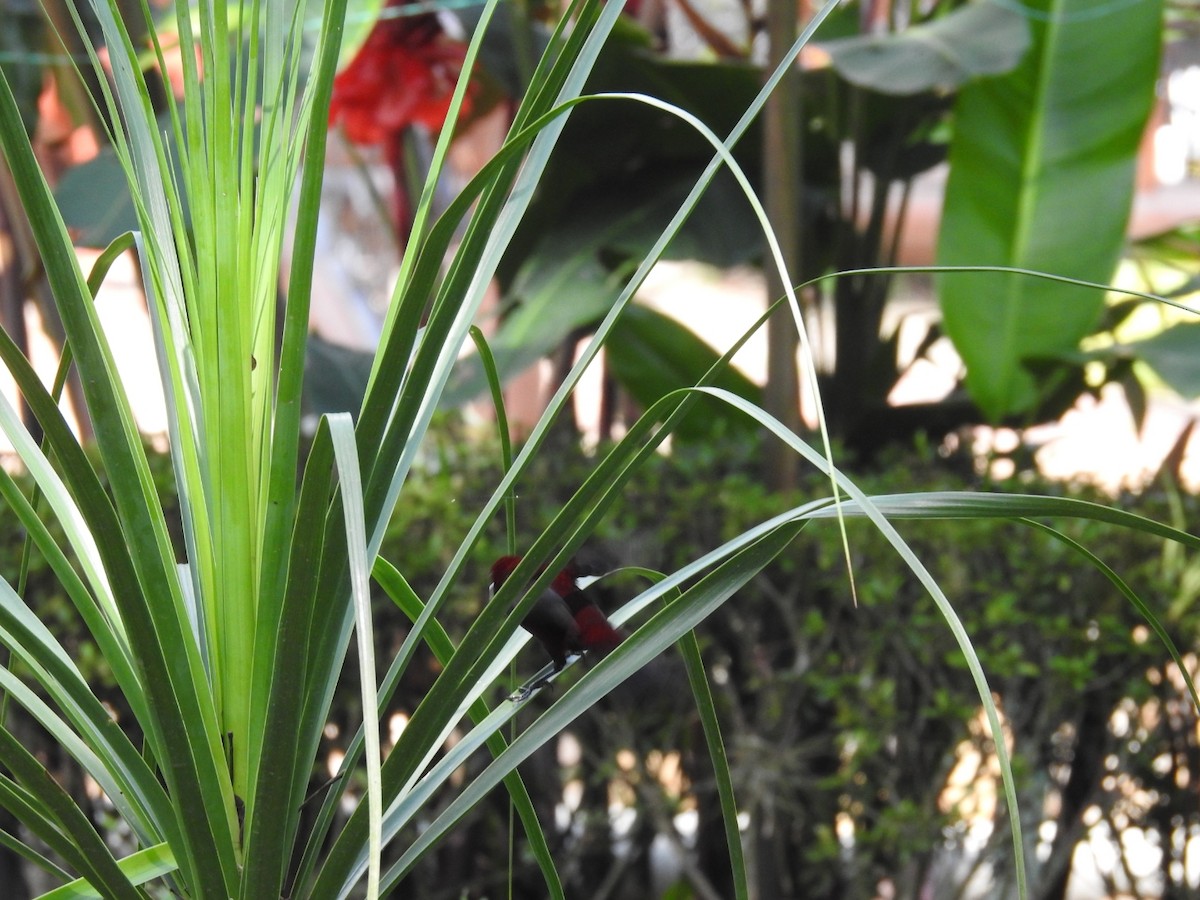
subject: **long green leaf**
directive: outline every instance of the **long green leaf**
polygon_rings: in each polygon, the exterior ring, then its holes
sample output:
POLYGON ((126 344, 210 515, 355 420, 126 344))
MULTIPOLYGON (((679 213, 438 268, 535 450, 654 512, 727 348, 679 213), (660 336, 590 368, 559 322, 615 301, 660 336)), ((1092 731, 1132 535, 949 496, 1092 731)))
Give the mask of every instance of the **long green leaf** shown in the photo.
MULTIPOLYGON (((476 345, 477 353, 489 387, 500 446, 502 471, 507 471, 512 466, 512 441, 500 377, 491 348, 481 330, 473 325, 470 333, 473 341, 476 345)), ((505 508, 507 548, 510 555, 516 555, 516 497, 514 492, 510 491, 505 498, 504 504, 505 508)))
MULTIPOLYGON (((533 803, 518 772, 513 771, 503 781, 524 827, 529 850, 540 866, 550 897, 561 898, 565 896, 544 831, 537 817, 533 803)), ((376 560, 373 577, 407 617, 414 622, 420 618, 424 606, 398 570, 383 558, 376 560)), ((431 619, 424 632, 428 646, 440 663, 446 665, 456 651, 453 643, 436 619, 431 619)), ((490 712, 485 704, 477 699, 468 711, 471 718, 476 723, 484 721, 490 712)), ((507 746, 502 736, 498 733, 488 739, 487 746, 493 757, 499 756, 507 746)))
MULTIPOLYGON (((118 862, 119 867, 134 885, 141 885, 176 870, 174 858, 168 844, 160 844, 131 854, 118 862)), ((103 900, 103 895, 84 879, 78 879, 40 896, 39 900, 103 900)))
MULTIPOLYGON (((326 422, 322 419, 308 457, 289 548, 286 588, 282 602, 274 654, 266 670, 272 676, 264 712, 263 741, 255 769, 254 790, 247 814, 245 864, 241 887, 242 900, 279 896, 299 815, 314 756, 312 744, 298 739, 294 730, 305 708, 308 671, 313 664, 312 629, 321 596, 312 573, 320 565, 325 532, 312 524, 323 521, 332 492, 333 452, 326 422)), ((302 863, 299 878, 304 882, 308 866, 302 863)))
POLYGON ((7 670, 0 670, 0 682, 76 758, 111 798, 112 802, 142 841, 155 841, 167 836, 179 838, 167 797, 157 779, 116 722, 91 691, 76 666, 42 623, 4 581, 0 581, 0 639, 35 675, 39 684, 70 720, 75 730, 71 732, 43 701, 7 670))
MULTIPOLYGON (((1028 896, 1028 889, 1015 782, 999 716, 984 671, 968 635, 952 605, 924 565, 916 556, 877 505, 860 490, 850 479, 827 463, 825 459, 773 417, 731 393, 713 388, 699 388, 703 392, 723 400, 759 422, 777 437, 819 469, 827 472, 850 497, 893 547, 933 599, 960 648, 974 682, 994 740, 995 751, 1001 774, 1013 845, 1017 891, 1022 900, 1028 896)), ((845 504, 833 509, 833 514, 842 522, 845 504)))
POLYGON ((368 582, 371 564, 367 554, 365 525, 362 504, 362 487, 352 419, 348 412, 328 417, 337 468, 344 515, 356 633, 358 637, 364 744, 366 756, 368 827, 368 870, 367 897, 378 897, 381 865, 382 788, 380 775, 381 761, 375 655, 368 582))
POLYGON ((0 756, 21 784, 56 823, 70 848, 60 843, 58 850, 66 850, 66 859, 106 896, 115 900, 144 900, 144 895, 133 886, 117 864, 107 846, 92 824, 66 792, 35 757, 25 749, 7 729, 0 727, 0 756))
MULTIPOLYGON (((1093 0, 1034 0, 1026 5, 1033 45, 1021 64, 1010 74, 969 84, 959 95, 937 259, 944 265, 992 264, 1044 271, 1104 283, 1110 279, 1122 248, 1132 197, 1136 154, 1154 96, 1161 40, 1161 0, 1096 6, 1093 0)), ((1035 381, 1022 364, 1027 357, 1049 357, 1072 349, 1096 325, 1105 300, 1102 292, 1058 286, 1010 276, 958 276, 938 279, 945 328, 967 365, 967 389, 992 419, 1028 410, 1038 401, 1035 381)))
POLYGON ((224 775, 212 706, 206 702, 197 648, 185 627, 186 617, 166 527, 140 439, 70 241, 24 132, 15 126, 15 101, 0 71, 0 144, 12 169, 76 357, 100 449, 113 486, 116 514, 48 394, 6 335, 0 341, 0 351, 46 431, 52 447, 65 463, 63 472, 83 512, 90 520, 130 641, 144 669, 150 719, 144 723, 160 759, 193 760, 193 765, 171 765, 164 770, 187 846, 180 865, 194 882, 218 893, 227 891, 236 870, 233 851, 234 803, 224 775))
MULTIPOLYGON (((889 518, 1009 518, 1064 517, 1091 519, 1150 534, 1200 550, 1200 537, 1119 508, 1074 498, 1012 493, 932 491, 916 494, 877 495, 870 498, 870 505, 889 518)), ((864 515, 859 501, 848 501, 844 508, 848 515, 864 515)), ((823 516, 833 516, 831 508, 823 516)))

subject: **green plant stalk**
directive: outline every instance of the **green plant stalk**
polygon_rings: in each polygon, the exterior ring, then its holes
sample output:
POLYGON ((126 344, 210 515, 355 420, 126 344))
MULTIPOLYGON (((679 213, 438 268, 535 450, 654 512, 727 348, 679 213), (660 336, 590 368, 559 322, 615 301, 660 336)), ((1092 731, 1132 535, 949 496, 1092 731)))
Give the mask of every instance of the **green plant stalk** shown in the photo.
MULTIPOLYGON (((197 267, 185 236, 189 233, 189 222, 198 222, 205 233, 210 233, 208 205, 196 203, 185 220, 181 186, 172 182, 170 190, 161 190, 156 174, 169 170, 165 148, 155 142, 155 165, 148 164, 145 147, 158 133, 146 133, 131 116, 129 141, 121 128, 113 136, 113 144, 121 154, 127 172, 141 172, 141 189, 130 188, 143 230, 138 236, 144 288, 152 313, 151 317, 168 415, 167 422, 188 560, 188 573, 202 633, 202 659, 214 684, 221 679, 220 649, 209 640, 215 615, 216 582, 215 561, 209 537, 212 531, 211 498, 207 490, 207 433, 201 401, 196 355, 205 344, 200 328, 191 329, 186 297, 197 292, 197 267)), ((192 172, 206 156, 202 127, 184 127, 177 104, 169 104, 174 144, 185 183, 192 184, 192 172)), ((202 118, 204 108, 198 104, 201 79, 195 53, 180 53, 185 83, 183 110, 191 124, 202 118)), ((175 18, 181 47, 195 47, 190 15, 175 18)), ((167 71, 163 50, 154 28, 149 31, 160 71, 167 71)), ((140 69, 126 67, 126 77, 118 81, 128 91, 140 69)), ((105 95, 112 119, 119 119, 116 102, 107 91, 105 95)), ((115 21, 108 28, 121 30, 115 21)))
MULTIPOLYGON (((299 780, 308 776, 296 754, 301 743, 285 738, 286 729, 294 728, 294 718, 282 734, 268 727, 269 715, 277 701, 276 691, 291 688, 278 682, 280 648, 307 646, 307 625, 286 620, 284 607, 295 586, 288 581, 289 555, 298 544, 305 548, 310 568, 319 555, 308 543, 323 537, 299 522, 318 522, 324 510, 315 508, 305 519, 297 519, 298 502, 295 483, 299 452, 302 384, 309 323, 313 267, 327 132, 322 120, 331 100, 332 78, 342 41, 346 8, 345 0, 328 3, 316 54, 316 71, 309 80, 301 114, 312 119, 303 148, 303 163, 276 394, 260 569, 258 629, 255 636, 251 722, 263 724, 250 732, 250 755, 253 773, 249 794, 271 804, 304 790, 299 780), (285 630, 298 628, 306 634, 301 644, 285 643, 285 630), (282 774, 284 782, 269 780, 261 788, 257 780, 264 771, 282 774)), ((255 874, 242 882, 270 897, 275 889, 258 880, 286 865, 285 849, 294 838, 294 819, 299 814, 298 803, 294 810, 277 807, 264 824, 272 833, 263 842, 262 868, 252 858, 246 868, 255 874)), ((318 489, 321 501, 327 501, 328 486, 318 489)), ((252 820, 257 801, 250 802, 247 820, 252 820)), ((302 674, 294 687, 301 688, 305 681, 302 674)), ((288 660, 286 670, 302 661, 288 660)), ((316 477, 328 478, 328 467, 316 477)))

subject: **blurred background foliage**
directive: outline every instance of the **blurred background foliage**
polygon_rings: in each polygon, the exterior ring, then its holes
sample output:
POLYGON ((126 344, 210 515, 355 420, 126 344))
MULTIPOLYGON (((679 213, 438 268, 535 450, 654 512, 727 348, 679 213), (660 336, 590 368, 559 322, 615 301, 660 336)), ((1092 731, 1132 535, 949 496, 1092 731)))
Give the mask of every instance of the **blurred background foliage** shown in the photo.
MULTIPOLYGON (((811 525, 791 551, 700 628, 701 645, 718 704, 740 805, 754 825, 745 833, 752 879, 762 897, 870 897, 886 887, 894 897, 953 897, 995 879, 986 896, 1005 897, 1008 845, 987 732, 960 654, 933 604, 872 527, 850 522, 859 604, 852 603, 836 527, 811 525)), ((954 601, 987 671, 1009 730, 1030 845, 1031 897, 1065 898, 1072 860, 1109 841, 1115 853, 1095 890, 1187 897, 1183 846, 1200 826, 1192 786, 1200 772, 1198 723, 1170 659, 1114 587, 1071 549, 1016 522, 902 523, 901 531, 954 601)), ((729 896, 712 776, 680 664, 668 654, 578 722, 524 766, 523 775, 546 821, 568 897, 729 896)), ((742 440, 687 447, 653 460, 603 526, 591 551, 630 564, 669 570, 773 513, 828 491, 824 475, 809 473, 795 493, 769 492, 754 475, 760 447, 742 440)), ((494 442, 447 416, 438 427, 381 550, 423 596, 432 590, 498 475, 494 442)), ((1200 566, 1145 536, 1113 533, 1098 523, 1071 521, 1061 528, 1099 554, 1153 604, 1179 647, 1196 646, 1200 566)), ((395 896, 430 898, 494 896, 506 879, 508 806, 498 792, 426 859, 395 896)), ((970 467, 919 446, 894 452, 853 476, 868 493, 961 489, 965 477, 980 488, 1101 498, 1085 487, 1048 483, 1029 470, 999 484, 968 474, 970 467)), ((589 474, 590 456, 566 448, 540 463, 517 489, 521 533, 535 530, 589 474)), ((27 596, 99 690, 107 671, 46 570, 34 559, 27 596)), ((450 634, 461 633, 485 600, 488 562, 505 548, 499 521, 475 555, 476 584, 452 599, 442 620, 450 634)), ((355 662, 349 662, 313 787, 321 785, 360 717, 355 662)), ((1168 472, 1135 500, 1138 512, 1166 521, 1196 521, 1200 499, 1177 491, 1168 472)), ((382 727, 399 729, 438 671, 428 655, 404 682, 382 727)), ((381 594, 374 614, 384 656, 401 644, 408 622, 381 594)), ((541 897, 544 889, 534 862, 518 854, 514 864, 515 897, 541 897)), ((22 537, 10 516, 0 516, 0 565, 15 571, 22 537)), ((104 820, 103 803, 63 764, 64 782, 104 820)), ((33 749, 54 753, 35 725, 13 725, 33 749)), ((542 664, 536 647, 519 656, 518 680, 542 664)), ((158 482, 170 509, 169 461, 159 456, 158 482)), ((638 585, 618 578, 603 582, 605 592, 631 593, 638 585)), ((130 721, 114 691, 104 696, 121 722, 130 721)))
MULTIPOLYGON (((766 121, 754 124, 734 152, 759 194, 776 202, 775 228, 789 218, 787 254, 797 283, 836 272, 902 264, 905 242, 933 241, 939 265, 1011 265, 1108 284, 1124 254, 1137 159, 1156 94, 1163 44, 1192 37, 1187 4, 1115 4, 1094 15, 1086 0, 901 4, 862 0, 836 10, 805 55, 792 104, 781 113, 796 144, 787 181, 779 181, 766 121), (916 184, 936 171, 948 173, 944 219, 937 237, 911 234, 916 184)), ((1118 382, 1139 412, 1147 385, 1164 381, 1188 398, 1200 394, 1200 374, 1171 349, 1189 330, 1155 341, 1118 339, 1119 329, 1142 303, 1107 305, 1102 291, 997 274, 941 276, 935 285, 941 309, 913 354, 903 350, 893 300, 926 294, 929 286, 883 273, 829 279, 800 293, 831 428, 849 450, 869 454, 923 432, 935 437, 984 422, 1023 427, 1056 420, 1082 396, 1118 382), (897 405, 889 399, 900 380, 946 335, 965 364, 952 390, 942 397, 897 405)), ((661 109, 610 100, 577 108, 558 143, 546 176, 496 275, 500 297, 492 345, 502 376, 509 380, 543 357, 554 361, 560 379, 580 342, 587 339, 712 154, 694 129, 661 109)), ((380 225, 402 244, 429 159, 431 134, 462 51, 456 28, 474 26, 479 7, 467 5, 432 11, 420 4, 363 0, 352 6, 350 44, 362 49, 340 76, 331 117, 353 146, 376 153, 393 182, 377 199, 380 225)), ((643 92, 669 100, 722 135, 728 132, 763 78, 764 18, 745 4, 741 22, 709 21, 712 11, 682 4, 703 48, 686 59, 661 7, 632 3, 589 78, 588 92, 643 92)), ((614 437, 632 411, 693 380, 720 352, 657 309, 644 305, 620 325, 606 362, 601 432, 614 437)), ((465 137, 480 118, 514 107, 554 19, 552 6, 505 7, 488 37, 458 133, 465 137)), ((666 254, 720 268, 764 263, 764 241, 732 176, 721 174, 666 254)), ((133 223, 118 166, 104 149, 94 161, 66 172, 57 196, 82 245, 102 246, 133 223)), ((315 411, 356 409, 366 381, 358 349, 318 347, 313 372, 330 374, 310 391, 315 411), (333 351, 341 361, 339 373, 323 363, 333 351)), ((794 416, 795 341, 771 346, 767 385, 730 375, 723 387, 759 402, 786 423, 794 416)), ((476 361, 467 358, 443 399, 451 407, 481 394, 485 382, 476 361)), ((689 435, 749 427, 717 406, 689 435)), ((1147 242, 1140 253, 1168 252, 1162 240, 1147 242)), ((1178 283, 1140 285, 1174 294, 1178 283)))

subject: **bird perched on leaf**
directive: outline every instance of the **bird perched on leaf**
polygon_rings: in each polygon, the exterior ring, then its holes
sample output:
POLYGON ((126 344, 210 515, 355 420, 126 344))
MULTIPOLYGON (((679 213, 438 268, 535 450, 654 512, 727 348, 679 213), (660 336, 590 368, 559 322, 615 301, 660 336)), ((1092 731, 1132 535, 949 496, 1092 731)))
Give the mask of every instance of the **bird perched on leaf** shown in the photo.
MULTIPOLYGON (((601 657, 613 651, 625 638, 625 633, 612 625, 600 608, 580 585, 580 580, 586 573, 580 572, 573 562, 559 572, 538 598, 522 622, 522 626, 536 638, 552 659, 555 674, 564 667, 569 657, 587 652, 601 657)), ((494 595, 522 562, 519 556, 502 556, 491 566, 491 590, 494 595)), ((548 677, 530 686, 521 693, 527 695, 547 681, 548 677)))

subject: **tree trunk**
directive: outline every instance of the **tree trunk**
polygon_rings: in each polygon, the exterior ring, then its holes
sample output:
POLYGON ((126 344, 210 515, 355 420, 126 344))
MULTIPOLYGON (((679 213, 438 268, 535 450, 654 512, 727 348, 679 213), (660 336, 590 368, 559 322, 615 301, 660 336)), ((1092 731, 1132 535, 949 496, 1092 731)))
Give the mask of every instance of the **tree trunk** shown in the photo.
MULTIPOLYGON (((768 99, 764 112, 764 165, 763 186, 767 214, 775 233, 789 276, 794 283, 801 268, 800 216, 801 170, 800 95, 798 73, 794 68, 782 80, 768 99)), ((767 380, 764 393, 764 408, 794 432, 800 429, 797 353, 798 337, 792 316, 782 310, 767 322, 767 380)), ((769 0, 767 6, 768 70, 773 70, 797 36, 797 8, 794 0, 769 0)), ((767 484, 775 490, 792 490, 798 484, 799 460, 795 453, 772 437, 767 437, 763 459, 767 484)), ((772 256, 768 251, 765 261, 768 303, 784 294, 785 288, 772 256)))

